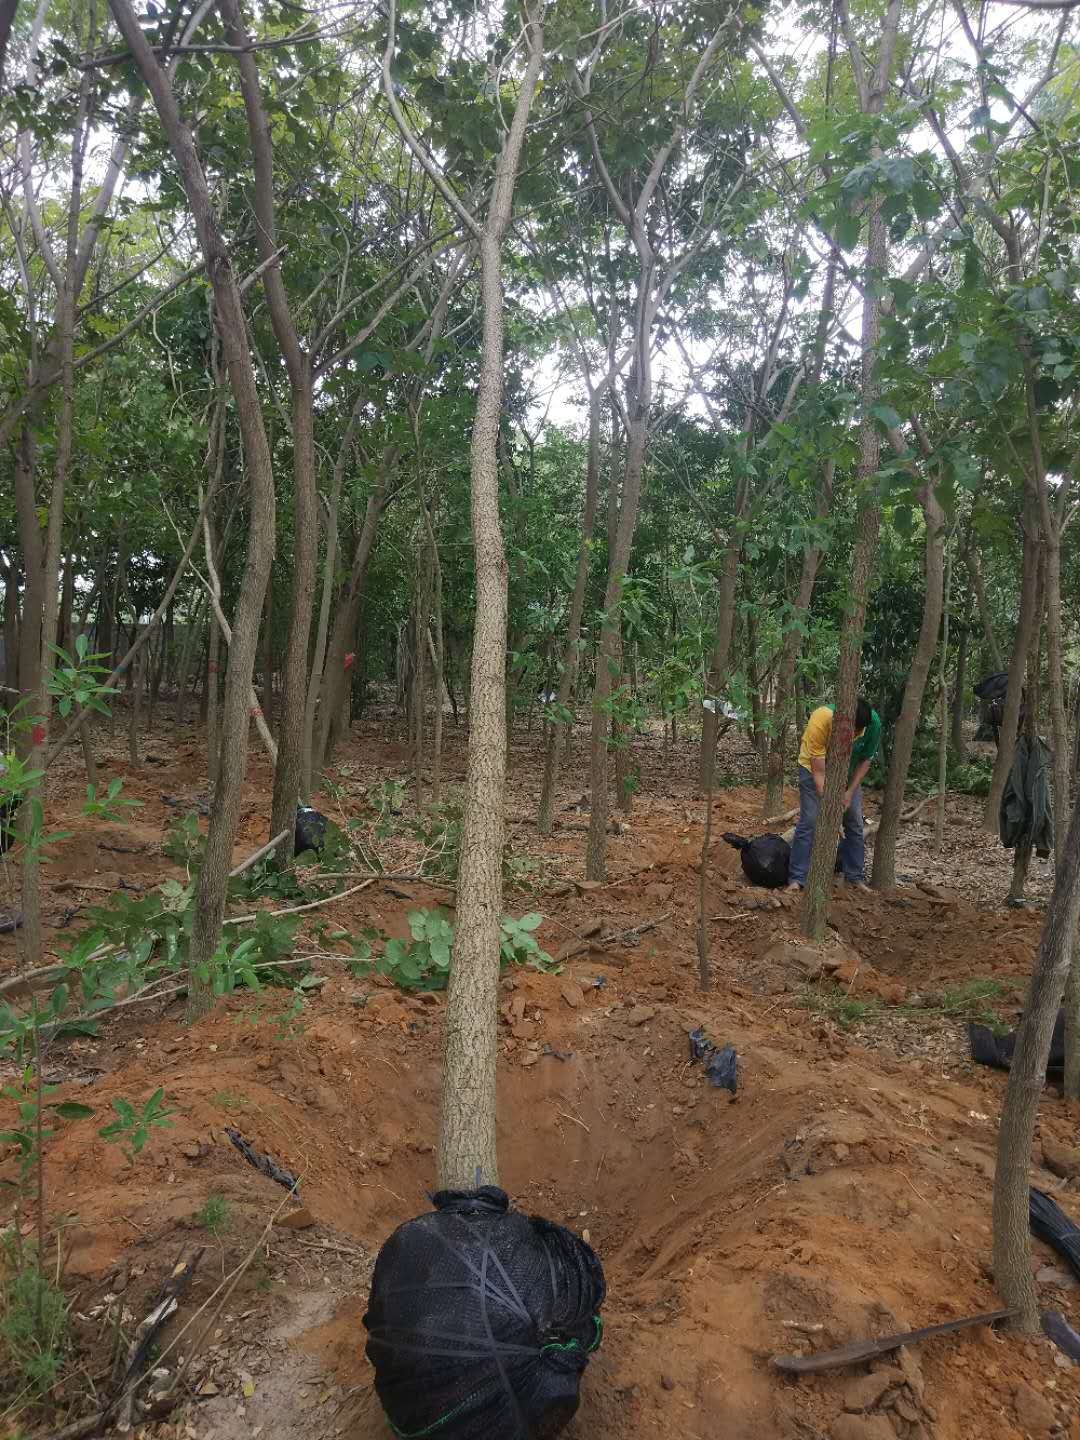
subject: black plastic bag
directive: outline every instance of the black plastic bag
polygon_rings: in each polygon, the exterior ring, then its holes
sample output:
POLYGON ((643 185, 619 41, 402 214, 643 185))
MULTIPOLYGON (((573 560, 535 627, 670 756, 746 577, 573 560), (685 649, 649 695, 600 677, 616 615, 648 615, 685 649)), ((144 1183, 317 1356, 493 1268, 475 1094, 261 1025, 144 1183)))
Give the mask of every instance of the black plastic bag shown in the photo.
MULTIPOLYGON (((976 1063, 1003 1070, 1010 1069, 1018 1032, 1014 1031, 1004 1035, 997 1035, 987 1027, 972 1023, 968 1027, 971 1058, 976 1063)), ((1055 1022, 1047 1064, 1046 1075, 1048 1080, 1062 1080, 1064 1071, 1065 1049, 1065 1034, 1064 1011, 1059 1009, 1055 1022)))
MULTIPOLYGON (((768 833, 751 840, 730 832, 726 832, 720 837, 727 843, 740 851, 740 859, 744 873, 753 884, 767 888, 779 888, 789 883, 790 845, 779 835, 768 833)), ((834 873, 841 873, 842 867, 838 851, 834 866, 834 873)))
POLYGON ((375 1370, 375 1390, 394 1431, 403 1436, 433 1435, 440 1440, 554 1440, 578 1411, 580 1378, 600 1340, 605 1283, 600 1262, 587 1244, 564 1227, 510 1211, 507 1195, 493 1186, 472 1192, 441 1192, 433 1197, 435 1211, 404 1224, 385 1242, 376 1261, 365 1325, 368 1331, 366 1353, 375 1370))
POLYGON ((995 672, 982 678, 973 688, 974 695, 981 700, 989 701, 1004 700, 1007 693, 1008 679, 1008 672, 995 672))
POLYGON ((733 1096, 737 1094, 737 1054, 733 1046, 729 1044, 718 1049, 705 1035, 701 1028, 688 1033, 691 1063, 705 1060, 705 1074, 710 1084, 717 1088, 727 1089, 733 1096))
POLYGON ((721 838, 739 851, 742 868, 747 877, 753 884, 770 888, 778 888, 788 883, 789 876, 790 846, 780 835, 766 834, 752 840, 726 831, 721 838))
POLYGON ((301 806, 297 808, 296 816, 294 846, 296 853, 313 852, 318 853, 323 847, 325 840, 328 823, 327 817, 310 807, 301 806))
POLYGON ((1034 1236, 1048 1244, 1064 1258, 1077 1276, 1080 1276, 1080 1228, 1060 1208, 1052 1198, 1032 1186, 1029 1193, 1029 1214, 1031 1231, 1034 1236))

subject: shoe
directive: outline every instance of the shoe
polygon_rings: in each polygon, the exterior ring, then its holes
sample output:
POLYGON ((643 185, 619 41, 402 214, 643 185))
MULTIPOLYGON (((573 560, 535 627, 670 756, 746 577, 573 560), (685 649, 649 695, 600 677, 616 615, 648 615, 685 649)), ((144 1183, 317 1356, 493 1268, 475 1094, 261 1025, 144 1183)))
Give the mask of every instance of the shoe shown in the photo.
POLYGON ((862 880, 856 880, 845 878, 845 883, 847 887, 866 893, 870 893, 870 886, 862 880))
POLYGON ((791 881, 785 886, 786 890, 798 892, 802 890, 804 886, 799 882, 795 881, 791 881))

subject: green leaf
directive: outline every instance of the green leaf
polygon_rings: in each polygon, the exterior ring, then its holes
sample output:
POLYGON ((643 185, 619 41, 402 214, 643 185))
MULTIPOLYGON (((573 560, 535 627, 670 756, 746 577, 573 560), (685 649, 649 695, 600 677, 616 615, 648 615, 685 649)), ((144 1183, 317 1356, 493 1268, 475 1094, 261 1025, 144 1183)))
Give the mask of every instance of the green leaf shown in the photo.
POLYGON ((836 228, 836 235, 837 243, 842 250, 847 251, 854 250, 858 245, 861 232, 861 220, 859 216, 844 213, 839 219, 836 228))
POLYGON ((888 430, 896 429, 901 426, 902 420, 897 411, 892 407, 883 403, 876 403, 870 407, 871 414, 888 430))
POLYGON ((79 1103, 70 1101, 57 1103, 49 1107, 61 1118, 67 1120, 75 1120, 87 1118, 95 1113, 93 1108, 79 1103))

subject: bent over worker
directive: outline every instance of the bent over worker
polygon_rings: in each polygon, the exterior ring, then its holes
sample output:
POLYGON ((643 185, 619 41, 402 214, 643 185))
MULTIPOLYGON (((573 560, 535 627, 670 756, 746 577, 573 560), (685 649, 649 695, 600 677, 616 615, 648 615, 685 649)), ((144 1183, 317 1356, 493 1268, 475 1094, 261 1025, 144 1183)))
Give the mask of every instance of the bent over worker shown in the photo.
MULTIPOLYGON (((801 740, 798 769, 800 813, 791 847, 789 871, 789 889, 802 889, 806 883, 819 810, 825 783, 826 757, 833 730, 834 706, 826 705, 815 709, 810 716, 801 740)), ((840 866, 847 883, 864 889, 865 842, 861 784, 879 747, 881 735, 881 720, 867 699, 859 697, 855 717, 855 740, 850 757, 851 769, 844 797, 843 836, 839 849, 840 866)))

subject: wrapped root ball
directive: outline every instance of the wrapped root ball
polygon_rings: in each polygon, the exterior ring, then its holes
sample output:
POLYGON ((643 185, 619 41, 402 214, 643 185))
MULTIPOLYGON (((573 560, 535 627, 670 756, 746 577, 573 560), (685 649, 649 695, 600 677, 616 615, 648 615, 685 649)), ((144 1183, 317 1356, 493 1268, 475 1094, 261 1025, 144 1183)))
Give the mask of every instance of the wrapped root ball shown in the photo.
POLYGON ((581 1376, 600 1341, 605 1282, 599 1260, 587 1243, 561 1226, 510 1211, 508 1197, 498 1188, 486 1187, 474 1192, 441 1192, 434 1197, 435 1210, 401 1226, 383 1245, 376 1262, 365 1323, 368 1333, 366 1353, 375 1371, 375 1389, 394 1432, 403 1438, 436 1435, 442 1440, 550 1440, 562 1432, 578 1410, 581 1376))

